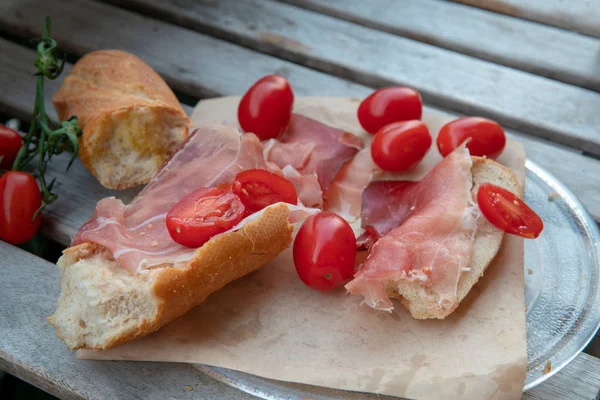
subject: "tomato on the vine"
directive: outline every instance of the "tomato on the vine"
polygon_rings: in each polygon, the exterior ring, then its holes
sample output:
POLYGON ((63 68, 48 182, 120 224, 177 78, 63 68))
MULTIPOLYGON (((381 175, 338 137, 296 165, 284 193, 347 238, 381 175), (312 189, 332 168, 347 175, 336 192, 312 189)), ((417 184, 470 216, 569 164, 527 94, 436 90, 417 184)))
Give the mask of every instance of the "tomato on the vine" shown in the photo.
POLYGON ((377 90, 363 100, 359 106, 357 113, 358 118, 361 125, 367 132, 374 134, 386 125, 396 122, 420 119, 422 114, 422 101, 419 93, 412 89, 405 87, 388 87, 377 90))
POLYGON ((10 170, 17 156, 19 150, 23 144, 22 138, 20 136, 16 131, 0 124, 0 169, 10 170))
POLYGON ((33 218, 36 212, 42 206, 42 199, 40 191, 34 177, 28 173, 16 171, 9 171, 0 178, 0 239, 12 244, 20 244, 25 242, 32 238, 40 226, 41 220, 41 216, 39 212, 35 219, 33 218))
POLYGON ((283 202, 296 205, 298 201, 297 193, 292 183, 284 177, 275 174, 262 169, 253 169, 239 172, 235 178, 232 186, 233 192, 239 196, 247 211, 251 213, 256 212, 272 204, 279 202, 283 202))
POLYGON ((167 228, 172 239, 179 244, 190 247, 200 247, 211 238, 232 228, 244 218, 245 208, 238 196, 229 190, 223 190, 215 188, 203 188, 189 194, 172 207, 168 213, 166 219, 167 228))
POLYGON ((321 212, 307 218, 299 230, 293 246, 293 256, 295 267, 299 277, 306 285, 316 290, 325 291, 331 290, 351 279, 354 273, 356 254, 356 239, 351 227, 343 218, 333 212, 321 212))
POLYGON ((450 122, 442 127, 437 138, 437 146, 442 156, 446 156, 468 139, 466 146, 469 150, 472 156, 486 156, 487 158, 496 159, 502 152, 506 143, 506 136, 501 126, 492 120, 478 117, 463 117, 450 122))
POLYGON ((371 145, 371 154, 374 162, 382 169, 386 171, 397 172, 408 171, 418 164, 424 157, 432 143, 432 139, 429 133, 427 126, 422 122, 418 120, 398 122, 384 126, 376 134, 371 145))
POLYGON ((291 117, 294 98, 293 92, 289 83, 284 77, 277 75, 268 75, 259 80, 245 93, 240 102, 238 109, 238 120, 241 127, 245 132, 251 132, 257 135, 261 140, 265 140, 277 137, 284 132, 289 123, 291 117))
POLYGON ((489 183, 484 183, 480 185, 477 194, 477 199, 478 205, 482 213, 493 225, 507 233, 516 235, 531 239, 537 238, 542 231, 544 226, 540 217, 515 194, 505 189, 489 183))

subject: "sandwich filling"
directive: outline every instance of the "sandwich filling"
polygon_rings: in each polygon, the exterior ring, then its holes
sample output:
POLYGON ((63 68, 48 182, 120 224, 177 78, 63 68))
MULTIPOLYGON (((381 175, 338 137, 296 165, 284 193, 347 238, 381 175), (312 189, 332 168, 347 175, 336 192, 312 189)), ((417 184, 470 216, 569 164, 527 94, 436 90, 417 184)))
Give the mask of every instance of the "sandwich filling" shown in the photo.
POLYGON ((264 158, 283 169, 285 175, 295 186, 300 200, 303 205, 310 207, 322 207, 323 197, 331 185, 338 172, 346 162, 352 160, 359 150, 363 148, 363 143, 361 139, 354 135, 328 126, 316 121, 298 114, 293 114, 286 130, 278 139, 271 139, 265 143, 264 158))
POLYGON ((375 242, 368 257, 354 279, 345 286, 349 293, 362 295, 366 304, 375 309, 391 311, 394 307, 387 294, 394 292, 399 281, 416 281, 439 297, 438 304, 442 309, 451 309, 456 301, 458 282, 462 272, 467 271, 470 262, 479 211, 471 195, 472 181, 471 167, 472 161, 467 148, 462 146, 446 157, 419 182, 391 181, 370 182, 363 194, 362 209, 362 226, 375 242))
MULTIPOLYGON (((188 194, 202 187, 216 187, 225 183, 231 183, 238 172, 249 169, 259 168, 282 174, 278 167, 264 160, 262 144, 254 134, 241 135, 236 128, 218 125, 201 128, 192 133, 181 149, 171 158, 129 205, 125 205, 122 201, 113 197, 105 198, 98 203, 91 219, 82 226, 72 241, 72 246, 87 242, 93 242, 108 248, 123 267, 133 273, 147 268, 178 264, 188 261, 193 257, 195 249, 183 246, 172 240, 166 226, 166 216, 170 209, 188 194)), ((238 225, 231 230, 239 229, 242 225, 238 225)), ((240 224, 248 223, 245 218, 240 224)))

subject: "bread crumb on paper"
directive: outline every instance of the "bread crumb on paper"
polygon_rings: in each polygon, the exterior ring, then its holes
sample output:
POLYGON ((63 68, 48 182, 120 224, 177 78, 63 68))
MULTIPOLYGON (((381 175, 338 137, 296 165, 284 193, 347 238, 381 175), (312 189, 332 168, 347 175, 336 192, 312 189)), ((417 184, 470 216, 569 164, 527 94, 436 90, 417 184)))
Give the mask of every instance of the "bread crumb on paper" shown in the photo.
POLYGON ((533 275, 534 271, 531 269, 527 269, 528 275, 533 275))
POLYGON ((548 197, 548 199, 551 201, 553 201, 559 196, 557 192, 555 191, 551 191, 548 197))
POLYGON ((193 390, 193 388, 189 386, 185 386, 185 390, 189 392, 193 390))
POLYGON ((542 372, 543 375, 545 375, 551 372, 552 370, 552 365, 551 361, 548 361, 543 371, 542 372))

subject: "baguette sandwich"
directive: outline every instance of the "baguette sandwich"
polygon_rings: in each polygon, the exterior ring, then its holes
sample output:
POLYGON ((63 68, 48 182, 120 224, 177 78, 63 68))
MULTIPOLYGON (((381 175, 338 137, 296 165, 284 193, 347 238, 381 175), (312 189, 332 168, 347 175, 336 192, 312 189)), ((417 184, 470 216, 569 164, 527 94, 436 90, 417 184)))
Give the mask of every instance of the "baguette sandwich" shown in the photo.
POLYGON ((247 217, 231 229, 215 236, 197 249, 179 245, 170 238, 165 222, 165 216, 169 209, 186 195, 200 187, 216 187, 225 184, 229 185, 238 171, 256 168, 269 168, 263 158, 261 142, 252 134, 242 135, 233 127, 215 125, 198 129, 137 197, 127 206, 115 198, 107 198, 100 201, 92 218, 82 227, 58 262, 61 275, 61 291, 56 310, 48 321, 57 329, 57 334, 70 349, 108 349, 152 332, 204 301, 207 296, 231 282, 261 267, 290 245, 293 228, 288 219, 290 207, 283 203, 277 203, 247 217))
POLYGON ((190 129, 190 121, 173 93, 161 77, 139 58, 126 52, 115 50, 103 50, 89 53, 77 62, 59 90, 53 96, 54 105, 61 120, 76 115, 84 132, 80 140, 79 156, 85 165, 104 187, 112 189, 123 189, 137 186, 147 183, 187 137, 190 129))

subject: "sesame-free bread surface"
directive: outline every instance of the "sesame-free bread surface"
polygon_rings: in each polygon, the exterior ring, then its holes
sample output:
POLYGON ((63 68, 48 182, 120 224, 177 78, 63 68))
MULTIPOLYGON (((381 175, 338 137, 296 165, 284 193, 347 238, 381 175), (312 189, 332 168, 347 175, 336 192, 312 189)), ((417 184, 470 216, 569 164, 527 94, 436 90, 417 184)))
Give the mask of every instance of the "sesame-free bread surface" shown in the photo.
POLYGON ((77 62, 59 90, 53 95, 53 102, 61 121, 77 115, 83 134, 80 141, 79 157, 103 186, 113 189, 124 189, 147 183, 187 137, 190 129, 190 121, 173 93, 161 77, 149 66, 136 56, 119 50, 100 50, 88 54, 77 62))
POLYGON ((120 265, 104 247, 88 242, 66 249, 58 262, 61 275, 61 291, 55 313, 47 319, 56 328, 57 334, 70 349, 85 349, 104 350, 151 333, 201 303, 212 293, 220 289, 228 283, 259 268, 274 258, 290 244, 293 229, 288 220, 289 208, 282 203, 266 209, 260 217, 245 225, 241 229, 214 237, 197 250, 191 260, 183 267, 165 266, 132 274, 120 265))

